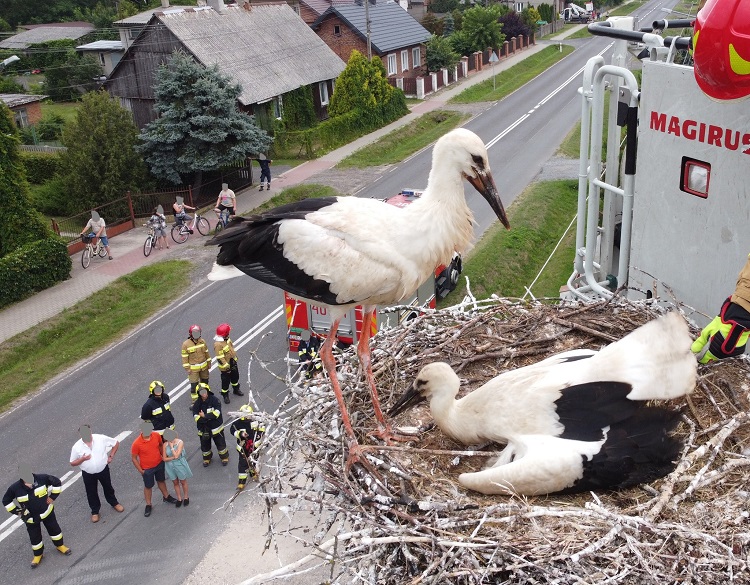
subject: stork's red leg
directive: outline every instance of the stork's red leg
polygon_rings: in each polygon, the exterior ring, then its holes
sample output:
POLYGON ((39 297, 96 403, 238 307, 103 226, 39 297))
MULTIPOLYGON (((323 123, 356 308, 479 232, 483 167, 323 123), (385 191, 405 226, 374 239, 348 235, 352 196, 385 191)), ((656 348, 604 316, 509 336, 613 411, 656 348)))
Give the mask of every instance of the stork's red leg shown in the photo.
POLYGON ((344 401, 342 392, 337 377, 335 359, 333 355, 333 344, 336 337, 336 333, 340 323, 340 319, 336 319, 332 324, 329 333, 320 349, 320 357, 323 365, 327 372, 337 400, 342 417, 342 422, 351 441, 357 442, 344 401))
POLYGON ((414 439, 414 437, 400 435, 393 432, 390 426, 386 421, 381 408, 378 394, 373 375, 371 361, 371 353, 369 344, 374 310, 368 310, 366 307, 363 313, 363 318, 362 333, 358 341, 357 347, 357 351, 360 363, 364 371, 370 390, 374 412, 379 424, 379 429, 373 434, 386 442, 387 444, 393 441, 409 441, 414 439))
POLYGON ((345 464, 345 468, 347 473, 353 463, 360 462, 364 464, 366 468, 370 469, 370 465, 362 455, 362 451, 354 433, 337 376, 335 359, 333 355, 333 344, 336 338, 336 333, 340 323, 340 319, 336 319, 332 324, 328 335, 320 349, 319 355, 322 363, 329 377, 341 413, 343 425, 349 438, 348 449, 349 453, 345 464))

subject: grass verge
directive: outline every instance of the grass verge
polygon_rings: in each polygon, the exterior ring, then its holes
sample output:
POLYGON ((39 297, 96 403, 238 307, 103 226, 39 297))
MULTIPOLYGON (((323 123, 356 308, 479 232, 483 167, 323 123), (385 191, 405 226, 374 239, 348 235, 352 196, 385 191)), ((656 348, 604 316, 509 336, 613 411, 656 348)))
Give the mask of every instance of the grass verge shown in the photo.
POLYGON ((126 331, 134 327, 177 297, 189 286, 191 262, 170 260, 156 263, 140 269, 118 279, 93 295, 54 317, 0 344, 0 376, 5 381, 0 388, 0 411, 6 410, 14 400, 38 388, 85 356, 92 355, 98 350, 119 338, 126 331), (98 335, 90 335, 94 329, 98 335))
POLYGON ((342 160, 337 166, 339 168, 376 166, 399 163, 409 156, 427 146, 449 131, 457 127, 471 116, 467 114, 448 110, 437 110, 421 116, 406 126, 392 132, 373 143, 356 151, 351 155, 342 160))
POLYGON ((329 186, 317 184, 301 184, 296 186, 283 189, 280 193, 253 210, 250 214, 257 214, 270 209, 304 199, 341 196, 342 194, 335 189, 329 186))
MULTIPOLYGON (((525 287, 531 285, 549 257, 553 256, 531 289, 534 297, 559 297, 559 287, 566 282, 571 272, 575 245, 575 228, 564 235, 577 210, 577 180, 561 180, 535 183, 529 186, 507 212, 513 229, 507 231, 498 223, 489 229, 471 253, 466 256, 463 268, 463 275, 469 278, 472 294, 479 299, 495 294, 504 297, 521 297, 526 293, 525 287), (553 255, 553 251, 562 237, 562 242, 553 255)), ((458 303, 466 292, 462 284, 438 305, 448 306, 458 303)))
POLYGON ((641 7, 645 4, 645 0, 633 0, 630 2, 626 3, 611 10, 607 11, 607 16, 628 16, 637 9, 641 7))
POLYGON ((493 90, 493 81, 490 79, 470 87, 451 99, 448 103, 471 103, 481 101, 494 101, 502 99, 519 88, 569 54, 574 50, 571 46, 563 44, 560 46, 556 45, 547 47, 541 51, 526 58, 522 61, 495 76, 495 86, 493 90))
POLYGON ((42 115, 49 114, 55 114, 60 116, 64 119, 66 123, 75 119, 78 110, 81 104, 78 102, 63 102, 59 103, 49 102, 42 102, 41 107, 42 115))

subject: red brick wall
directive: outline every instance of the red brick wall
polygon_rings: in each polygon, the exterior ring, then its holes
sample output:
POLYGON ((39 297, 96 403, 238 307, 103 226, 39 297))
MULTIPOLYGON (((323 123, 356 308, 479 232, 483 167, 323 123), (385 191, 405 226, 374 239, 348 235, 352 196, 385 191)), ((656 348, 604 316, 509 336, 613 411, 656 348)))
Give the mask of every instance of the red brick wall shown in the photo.
POLYGON ((345 24, 337 16, 328 16, 320 25, 316 31, 318 35, 329 47, 334 52, 347 64, 353 50, 357 50, 366 57, 367 55, 367 43, 357 35, 345 24), (340 26, 340 34, 336 35, 334 32, 334 26, 340 26))
POLYGON ((41 106, 41 102, 37 101, 20 106, 12 108, 11 111, 15 113, 22 110, 26 110, 26 115, 29 125, 36 125, 40 121, 42 117, 41 106))

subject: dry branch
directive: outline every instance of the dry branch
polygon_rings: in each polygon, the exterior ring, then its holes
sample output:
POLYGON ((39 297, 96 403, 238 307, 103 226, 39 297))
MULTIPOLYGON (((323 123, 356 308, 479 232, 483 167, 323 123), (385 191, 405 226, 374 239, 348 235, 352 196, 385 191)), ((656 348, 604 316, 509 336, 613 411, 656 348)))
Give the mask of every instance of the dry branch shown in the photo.
MULTIPOLYGON (((275 515, 284 514, 299 520, 293 535, 310 545, 310 556, 245 583, 264 583, 305 573, 311 566, 330 565, 330 583, 452 583, 575 584, 750 583, 748 560, 750 549, 746 483, 750 464, 750 424, 748 396, 750 369, 744 357, 700 368, 698 387, 688 400, 673 401, 672 407, 682 409, 683 421, 677 430, 686 445, 673 473, 658 482, 623 492, 525 498, 490 497, 468 491, 457 484, 458 473, 480 469, 502 445, 465 446, 455 443, 430 426, 431 418, 426 406, 403 414, 395 423, 425 429, 408 445, 383 446, 368 435, 376 426, 366 385, 360 378, 353 350, 339 355, 339 376, 355 429, 377 478, 358 465, 348 477, 344 472, 345 439, 339 429, 340 416, 329 385, 322 376, 307 384, 291 379, 289 401, 274 414, 265 443, 263 496, 267 503, 269 548, 278 532, 275 515)), ((598 349, 662 313, 662 307, 617 300, 589 305, 529 304, 501 299, 471 300, 465 306, 422 315, 402 327, 379 332, 373 342, 373 363, 384 407, 395 402, 425 363, 436 360, 449 362, 462 376, 464 393, 504 371, 534 363, 555 353, 581 347, 598 349)))

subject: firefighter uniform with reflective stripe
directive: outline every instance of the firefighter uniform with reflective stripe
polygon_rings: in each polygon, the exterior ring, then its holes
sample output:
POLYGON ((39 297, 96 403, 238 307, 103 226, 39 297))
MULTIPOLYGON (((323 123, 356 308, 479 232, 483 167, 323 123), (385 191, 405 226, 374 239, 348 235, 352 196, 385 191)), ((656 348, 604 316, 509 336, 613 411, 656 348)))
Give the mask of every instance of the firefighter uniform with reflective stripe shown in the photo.
POLYGON ((257 421, 252 421, 248 418, 243 417, 233 422, 230 428, 230 432, 235 438, 237 442, 236 448, 239 454, 238 467, 238 489, 243 489, 248 480, 249 475, 254 479, 257 475, 255 463, 251 456, 258 447, 262 439, 265 429, 264 425, 257 421))
POLYGON ((308 378, 312 378, 314 374, 322 370, 322 363, 318 356, 318 352, 320 348, 320 340, 316 337, 312 337, 308 340, 302 339, 299 343, 298 347, 299 363, 305 363, 306 377, 308 378))
POLYGON ((44 525, 53 543, 63 554, 67 554, 68 548, 64 546, 63 535, 55 515, 53 502, 62 491, 60 479, 52 475, 33 473, 34 480, 30 488, 21 478, 10 486, 3 497, 2 502, 8 512, 19 516, 24 522, 28 532, 35 560, 41 560, 44 548, 41 524, 44 525))
POLYGON ((191 383, 191 398, 194 402, 197 398, 196 389, 198 383, 208 383, 209 377, 209 368, 211 359, 205 342, 202 337, 195 340, 190 336, 183 343, 181 348, 182 364, 188 375, 189 382, 191 383))
POLYGON ((237 362, 237 355, 230 337, 224 338, 218 335, 214 337, 214 351, 221 377, 221 381, 222 387, 221 391, 222 397, 228 397, 230 382, 234 394, 239 395, 244 395, 240 392, 239 373, 237 362))
POLYGON ((160 396, 150 395, 148 399, 143 405, 141 415, 142 420, 151 422, 155 431, 162 433, 164 429, 168 428, 175 429, 175 420, 171 411, 170 400, 167 392, 162 392, 160 396))
MULTIPOLYGON (((215 443, 218 453, 223 465, 227 465, 229 457, 225 439, 223 421, 220 401, 209 389, 204 399, 200 394, 193 405, 192 410, 198 431, 204 466, 209 465, 213 455, 211 441, 215 443)), ((202 389, 205 385, 201 384, 198 390, 202 389)))

